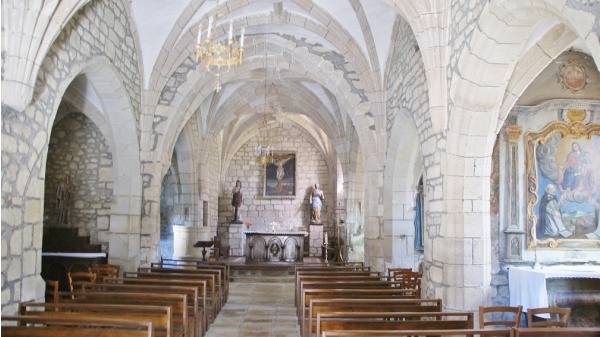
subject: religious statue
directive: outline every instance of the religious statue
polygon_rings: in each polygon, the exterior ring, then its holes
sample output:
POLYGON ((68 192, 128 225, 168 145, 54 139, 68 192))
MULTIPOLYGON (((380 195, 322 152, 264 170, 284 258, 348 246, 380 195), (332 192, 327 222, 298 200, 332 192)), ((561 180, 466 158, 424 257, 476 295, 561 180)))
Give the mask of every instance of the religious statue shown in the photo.
POLYGON ((241 217, 239 213, 239 207, 241 206, 243 199, 241 188, 241 182, 239 179, 236 181, 236 185, 232 190, 232 205, 234 208, 234 218, 233 223, 239 224, 243 224, 241 217))
POLYGON ((73 199, 73 189, 69 173, 65 173, 63 176, 62 181, 59 183, 56 194, 57 204, 57 224, 60 225, 67 224, 70 210, 73 199))
POLYGON ((324 195, 323 191, 319 187, 318 183, 314 185, 314 186, 310 196, 311 212, 311 222, 316 223, 321 223, 320 215, 322 204, 323 199, 324 201, 324 195))

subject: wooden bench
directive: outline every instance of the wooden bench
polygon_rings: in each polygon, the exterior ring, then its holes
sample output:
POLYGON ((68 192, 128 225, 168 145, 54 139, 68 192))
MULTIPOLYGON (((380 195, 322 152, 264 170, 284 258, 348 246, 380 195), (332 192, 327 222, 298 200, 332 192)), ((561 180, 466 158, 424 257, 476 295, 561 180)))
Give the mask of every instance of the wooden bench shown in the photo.
POLYGON ((514 329, 514 336, 517 337, 600 337, 600 327, 562 327, 560 328, 518 328, 514 329))
POLYGON ((151 321, 153 324, 155 337, 170 337, 174 336, 173 331, 171 306, 127 305, 118 304, 114 305, 109 305, 105 304, 101 305, 82 303, 43 303, 25 302, 19 304, 19 315, 22 316, 76 318, 87 318, 124 319, 142 321, 151 321))
POLYGON ((312 299, 309 304, 309 310, 308 319, 302 323, 303 331, 303 336, 311 336, 316 330, 316 318, 318 313, 333 312, 442 312, 442 299, 312 299))
POLYGON ((196 275, 201 274, 201 275, 208 274, 214 274, 218 292, 219 296, 219 301, 218 306, 220 310, 226 301, 227 297, 228 289, 229 288, 224 279, 223 274, 224 270, 217 268, 192 268, 178 267, 164 268, 155 267, 151 268, 143 267, 138 268, 138 272, 165 273, 190 274, 196 275))
POLYGON ((160 284, 150 285, 107 283, 103 283, 101 284, 87 284, 83 286, 83 291, 87 293, 94 292, 121 292, 132 293, 183 294, 187 296, 187 302, 192 310, 192 315, 195 319, 195 336, 203 336, 206 330, 204 309, 199 301, 198 287, 194 286, 176 286, 160 284))
POLYGON ((309 304, 312 299, 321 298, 331 299, 338 298, 362 298, 383 299, 387 298, 404 299, 414 299, 415 290, 411 290, 395 288, 383 289, 348 289, 339 288, 335 289, 304 289, 301 298, 301 303, 298 309, 298 320, 299 324, 307 319, 309 312, 309 304))
POLYGON ((105 284, 116 284, 139 285, 164 286, 172 286, 195 287, 198 289, 198 298, 196 301, 199 307, 203 308, 202 313, 203 315, 202 320, 203 332, 206 332, 209 326, 209 316, 210 306, 209 304, 210 300, 207 294, 207 281, 203 280, 183 280, 173 279, 169 280, 165 279, 141 278, 131 277, 133 278, 117 278, 105 279, 105 284))
POLYGON ((167 294, 145 293, 103 292, 93 292, 89 293, 80 293, 73 303, 113 304, 146 305, 168 305, 172 307, 173 323, 173 330, 175 334, 182 332, 184 337, 195 336, 195 327, 196 325, 195 318, 189 314, 188 305, 188 296, 184 294, 167 294))
POLYGON ((139 272, 125 272, 123 278, 149 279, 166 280, 171 280, 206 281, 207 304, 209 309, 208 312, 211 322, 214 320, 219 311, 219 288, 214 274, 193 274, 171 273, 140 272, 139 272))
POLYGON ((389 289, 396 288, 401 289, 401 282, 391 281, 382 281, 376 278, 374 279, 367 277, 363 279, 350 279, 340 278, 330 279, 327 281, 320 280, 314 281, 305 280, 301 282, 299 291, 300 295, 304 289, 334 289, 338 288, 351 289, 389 289))
POLYGON ((1 328, 1 334, 5 337, 70 337, 74 336, 81 337, 154 337, 153 323, 150 321, 144 321, 121 319, 104 319, 100 318, 50 317, 22 316, 3 316, 2 317, 3 324, 12 323, 18 323, 18 325, 12 326, 3 325, 1 328))
POLYGON ((344 280, 360 280, 383 281, 388 281, 385 277, 377 274, 360 272, 352 272, 336 273, 334 276, 329 273, 312 273, 314 272, 307 273, 301 272, 296 274, 295 281, 295 289, 296 305, 301 293, 301 286, 302 282, 309 281, 321 281, 344 280))
POLYGON ((205 269, 218 269, 222 270, 225 302, 227 301, 229 294, 230 272, 230 264, 225 262, 211 262, 203 261, 200 259, 161 259, 161 262, 155 263, 151 263, 151 267, 167 268, 176 266, 178 267, 182 266, 186 268, 205 269))
POLYGON ((433 330, 357 330, 337 330, 323 331, 320 337, 370 337, 375 336, 388 337, 396 337, 429 336, 433 337, 444 336, 463 336, 468 337, 475 336, 488 337, 486 336, 508 337, 512 337, 512 331, 509 327, 504 329, 461 329, 443 330, 439 329, 433 330))
POLYGON ((473 313, 469 312, 427 312, 429 313, 417 312, 386 313, 380 312, 350 312, 346 313, 340 312, 330 312, 328 313, 318 313, 316 321, 316 330, 317 336, 321 336, 322 331, 335 330, 430 330, 442 329, 444 330, 461 329, 473 329, 473 313))
POLYGON ((308 271, 297 272, 295 276, 295 305, 298 306, 301 293, 301 282, 310 278, 325 279, 331 280, 336 279, 353 278, 366 277, 370 277, 375 279, 379 279, 383 280, 382 276, 377 272, 361 271, 351 271, 337 270, 334 275, 330 272, 308 271))

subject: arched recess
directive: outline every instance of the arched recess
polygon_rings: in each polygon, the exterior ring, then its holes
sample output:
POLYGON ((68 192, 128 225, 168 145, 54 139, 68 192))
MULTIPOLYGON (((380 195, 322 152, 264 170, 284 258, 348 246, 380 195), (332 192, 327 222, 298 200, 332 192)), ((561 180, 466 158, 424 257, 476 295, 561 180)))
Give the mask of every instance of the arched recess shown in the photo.
POLYGON ((363 150, 358 138, 356 130, 353 126, 349 131, 350 135, 346 138, 349 145, 349 151, 347 154, 347 172, 345 172, 344 189, 346 192, 346 211, 347 215, 346 224, 347 230, 350 234, 347 244, 349 249, 348 254, 348 261, 365 261, 365 196, 365 186, 364 182, 365 176, 365 168, 363 150))
MULTIPOLYGON (((537 24, 546 18, 554 18, 580 30, 582 25, 570 24, 572 15, 576 11, 566 5, 558 9, 547 2, 526 2, 511 0, 507 1, 491 1, 485 7, 469 40, 453 59, 457 59, 451 79, 450 94, 451 107, 448 131, 443 136, 447 139, 436 149, 445 153, 437 157, 435 162, 426 165, 440 165, 445 171, 434 174, 427 173, 428 228, 439 227, 438 231, 426 231, 425 243, 433 246, 432 254, 425 254, 425 295, 431 297, 441 297, 447 310, 462 310, 490 304, 491 265, 491 250, 489 205, 490 193, 491 156, 498 126, 502 124, 506 115, 499 115, 509 81, 515 73, 515 69, 537 24), (443 196, 443 205, 436 205, 435 196, 443 196)), ((579 31, 578 35, 585 39, 591 33, 591 25, 588 32, 579 31)), ((529 82, 536 77, 533 73, 519 80, 529 82)), ((568 48, 564 38, 556 42, 568 48)), ((593 42, 595 48, 598 42, 593 42)))
POLYGON ((107 131, 106 137, 111 148, 113 163, 113 195, 110 212, 109 247, 109 262, 122 265, 123 270, 134 270, 139 265, 141 234, 142 187, 141 170, 141 165, 139 156, 140 150, 138 138, 138 128, 129 98, 121 80, 114 70, 102 61, 92 63, 81 71, 80 75, 86 77, 85 86, 79 90, 90 94, 94 92, 106 123, 107 131))
POLYGON ((414 249, 414 239, 415 235, 414 224, 415 214, 414 209, 418 183, 423 171, 420 143, 414 141, 420 137, 407 110, 402 110, 396 115, 389 139, 384 176, 384 198, 383 202, 384 210, 384 222, 383 237, 385 250, 384 255, 386 262, 395 267, 411 268, 418 271, 418 264, 422 254, 414 249))

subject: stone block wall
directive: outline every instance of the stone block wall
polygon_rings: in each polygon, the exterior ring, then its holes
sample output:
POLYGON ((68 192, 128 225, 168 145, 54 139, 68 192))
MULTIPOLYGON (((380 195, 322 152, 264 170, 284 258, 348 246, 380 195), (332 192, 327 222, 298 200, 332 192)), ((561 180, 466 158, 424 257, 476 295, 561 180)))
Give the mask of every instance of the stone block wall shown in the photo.
POLYGON ((238 179, 242 182, 243 201, 240 211, 243 221, 249 221, 253 223, 252 230, 271 230, 271 221, 276 223, 275 229, 285 231, 303 226, 307 226, 310 221, 309 195, 313 185, 319 183, 324 192, 325 199, 321 214, 324 224, 332 223, 335 194, 333 184, 335 177, 330 178, 326 157, 302 135, 301 130, 294 127, 283 127, 279 126, 268 130, 272 145, 275 144, 278 151, 296 154, 296 197, 292 199, 270 199, 263 197, 263 187, 264 167, 256 162, 256 158, 253 150, 258 144, 261 137, 257 136, 252 138, 238 150, 232 159, 227 170, 223 187, 223 192, 219 199, 219 226, 218 233, 223 239, 224 244, 228 244, 229 229, 230 223, 233 219, 233 208, 231 204, 231 191, 238 179))
POLYGON ((100 243, 104 252, 108 250, 110 214, 113 190, 112 167, 113 163, 112 156, 105 138, 95 124, 83 114, 76 112, 68 115, 53 128, 49 145, 45 185, 44 218, 44 227, 60 226, 57 222, 57 204, 56 193, 58 185, 65 173, 70 173, 73 189, 73 201, 68 221, 68 226, 79 228, 79 235, 89 235, 92 243, 100 243))

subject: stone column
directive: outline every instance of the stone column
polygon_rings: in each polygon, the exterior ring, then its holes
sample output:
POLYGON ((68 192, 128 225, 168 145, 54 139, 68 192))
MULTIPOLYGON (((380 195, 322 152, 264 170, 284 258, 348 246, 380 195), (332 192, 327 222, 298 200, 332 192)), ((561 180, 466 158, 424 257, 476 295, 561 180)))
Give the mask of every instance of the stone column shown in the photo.
POLYGON ((508 216, 506 220, 507 226, 505 232, 505 242, 506 246, 505 257, 509 260, 522 260, 524 238, 526 233, 519 225, 519 192, 518 183, 519 179, 518 174, 518 141, 522 132, 522 127, 515 125, 506 125, 505 131, 508 142, 507 151, 508 160, 507 164, 508 198, 506 213, 508 216))

